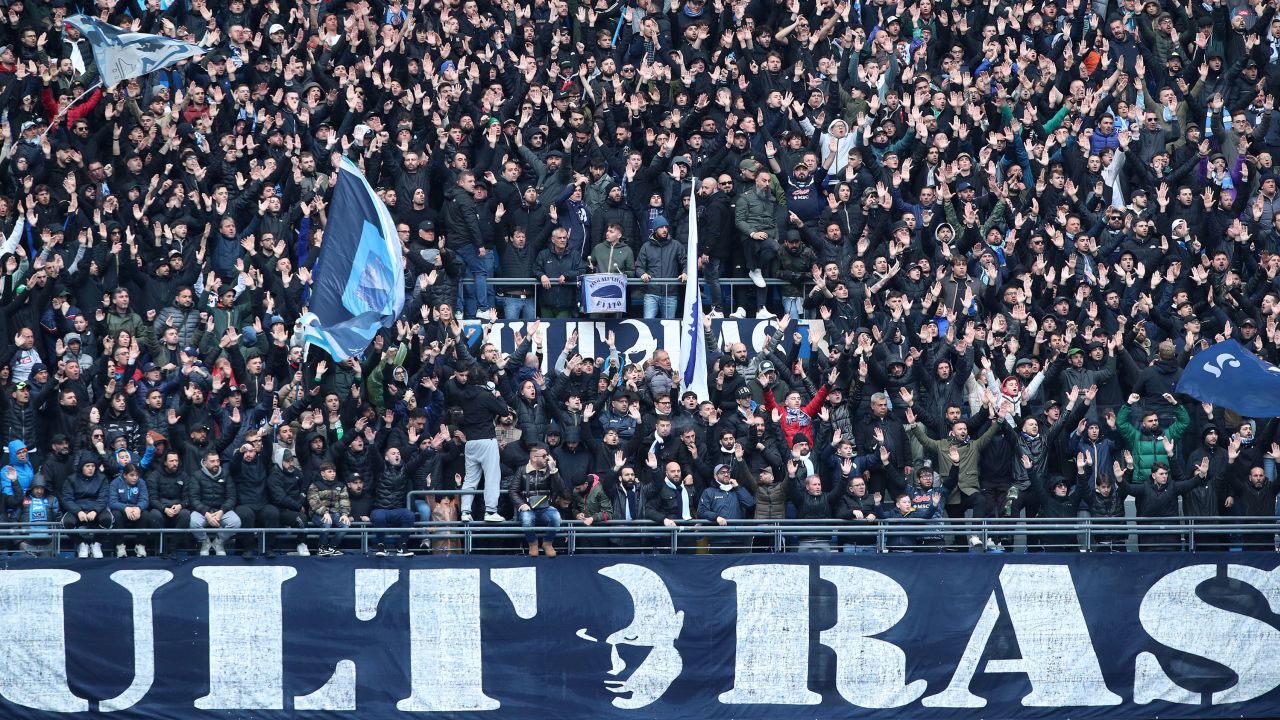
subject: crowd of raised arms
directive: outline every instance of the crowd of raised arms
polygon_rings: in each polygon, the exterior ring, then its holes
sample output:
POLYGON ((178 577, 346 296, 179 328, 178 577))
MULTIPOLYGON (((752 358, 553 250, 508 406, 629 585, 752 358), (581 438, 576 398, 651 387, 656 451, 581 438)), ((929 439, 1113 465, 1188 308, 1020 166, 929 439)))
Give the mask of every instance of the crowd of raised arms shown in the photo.
MULTIPOLYGON (((80 556, 156 552, 154 529, 182 529, 164 547, 210 554, 261 549, 340 554, 351 524, 375 525, 377 552, 407 552, 415 522, 520 520, 529 554, 553 555, 560 521, 697 526, 717 546, 714 526, 741 519, 828 519, 854 527, 955 516, 1123 517, 1128 496, 1141 516, 1275 516, 1276 419, 1247 417, 1173 393, 1183 366, 1212 342, 1232 337, 1268 361, 1276 358, 1280 219, 1274 159, 1279 146, 1280 23, 1276 1, 672 0, 430 0, 0 0, 0 325, 0 430, 9 454, 0 473, 8 519, 31 524, 24 551, 49 553, 59 524, 80 556), (354 161, 391 210, 405 257, 405 312, 357 358, 341 362, 303 349, 300 329, 341 155, 354 161), (634 363, 608 343, 584 358, 575 341, 547 348, 539 319, 580 318, 578 278, 588 272, 627 274, 629 317, 675 318, 693 222, 709 349, 709 397, 683 389, 665 349, 634 363), (89 43, 62 20, 72 13, 209 47, 206 56, 104 88, 89 43), (720 317, 770 320, 763 348, 722 342, 720 317), (255 538, 243 529, 296 528, 255 538)), ((1214 542, 1272 549, 1273 538, 1241 527, 1214 542)), ((942 546, 942 535, 896 537, 891 546, 942 546)), ((971 536, 946 543, 998 551, 1003 539, 971 536)), ((874 539, 859 534, 837 544, 864 550, 874 539)), ((1121 548, 1105 533, 1081 549, 1121 548)), ((799 545, 834 550, 828 537, 799 545)))

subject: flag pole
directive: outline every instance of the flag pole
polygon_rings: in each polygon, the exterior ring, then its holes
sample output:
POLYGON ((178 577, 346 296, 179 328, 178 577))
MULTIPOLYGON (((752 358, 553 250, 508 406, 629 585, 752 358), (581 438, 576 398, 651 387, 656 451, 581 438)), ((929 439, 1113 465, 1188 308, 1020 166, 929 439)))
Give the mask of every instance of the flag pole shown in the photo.
POLYGON ((95 90, 101 87, 102 82, 100 77, 97 81, 73 100, 62 110, 54 118, 40 135, 41 138, 48 134, 53 127, 64 117, 69 110, 95 90))

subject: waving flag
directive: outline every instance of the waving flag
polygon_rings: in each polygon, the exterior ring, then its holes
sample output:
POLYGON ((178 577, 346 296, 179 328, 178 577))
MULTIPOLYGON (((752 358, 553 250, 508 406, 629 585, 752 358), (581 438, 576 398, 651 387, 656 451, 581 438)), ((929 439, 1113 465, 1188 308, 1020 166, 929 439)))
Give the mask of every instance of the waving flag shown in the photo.
POLYGON ((1175 391, 1218 406, 1232 410, 1246 417, 1265 418, 1280 416, 1280 368, 1265 362, 1234 340, 1224 340, 1200 352, 1189 362, 1177 384, 1175 391))
POLYGON ((681 353, 683 390, 692 390, 701 401, 709 399, 707 375, 707 354, 701 320, 701 308, 698 278, 698 238, 696 204, 696 191, 698 183, 695 177, 692 183, 689 211, 689 231, 686 255, 686 287, 682 320, 681 353))
POLYGON ((104 86, 111 87, 122 81, 171 66, 183 60, 203 56, 209 49, 159 35, 131 32, 78 13, 65 19, 65 23, 78 29, 89 43, 104 86))
POLYGON ((343 156, 319 255, 314 269, 310 310, 303 318, 304 340, 323 349, 339 361, 361 354, 381 327, 391 327, 401 312, 405 303, 404 260, 394 223, 387 208, 352 161, 343 156))

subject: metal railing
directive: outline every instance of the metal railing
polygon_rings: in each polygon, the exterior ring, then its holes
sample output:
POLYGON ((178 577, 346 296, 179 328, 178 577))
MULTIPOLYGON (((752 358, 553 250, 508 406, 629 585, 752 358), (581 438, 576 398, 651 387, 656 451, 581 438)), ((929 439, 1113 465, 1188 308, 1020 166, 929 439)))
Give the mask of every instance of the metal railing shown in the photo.
MULTIPOLYGON (((545 290, 536 279, 490 277, 485 281, 496 290, 498 306, 501 306, 503 288, 518 288, 532 291, 532 300, 537 304, 539 293, 545 290)), ((648 283, 643 283, 638 278, 628 277, 627 292, 647 287, 664 288, 668 286, 682 286, 686 283, 676 278, 651 278, 648 283)), ((751 278, 721 278, 718 282, 722 287, 728 289, 728 307, 736 307, 735 292, 736 288, 746 286, 755 287, 751 278)), ((766 290, 791 285, 789 282, 774 278, 765 278, 766 290)), ((471 276, 459 279, 458 284, 469 289, 474 287, 475 281, 471 276)), ((562 286, 556 284, 552 287, 573 287, 576 293, 580 285, 579 281, 568 281, 562 286)), ((699 286, 705 291, 708 287, 706 278, 699 278, 699 286)), ((812 287, 812 283, 803 284, 806 294, 812 287)), ((629 306, 635 303, 628 301, 629 306)))
MULTIPOLYGON (((1013 543, 1004 550, 1094 551, 1155 550, 1187 551, 1276 550, 1280 524, 1277 517, 1078 518, 1065 520, 1013 518, 873 521, 856 523, 831 520, 734 520, 723 526, 702 521, 681 521, 672 526, 646 521, 612 521, 589 526, 577 521, 564 521, 558 531, 563 549, 571 554, 578 552, 780 552, 809 550, 886 552, 966 549, 975 537, 979 548, 987 547, 987 541, 1013 543)), ((491 522, 418 522, 408 528, 383 528, 357 522, 345 531, 350 539, 347 548, 369 553, 371 538, 379 533, 420 543, 441 553, 509 553, 521 550, 525 533, 518 521, 491 522)), ((133 538, 152 543, 148 551, 162 553, 176 541, 188 548, 193 545, 190 529, 64 529, 60 524, 0 523, 0 552, 18 552, 18 542, 35 539, 48 544, 48 553, 57 554, 73 548, 82 536, 88 535, 108 546, 133 538)), ((206 529, 202 532, 252 537, 253 549, 261 553, 282 536, 304 540, 316 537, 319 527, 206 529)), ((442 495, 456 495, 458 491, 435 491, 442 495)), ((238 541, 235 551, 251 547, 238 541)), ((534 531, 544 534, 549 528, 538 526, 534 531)))

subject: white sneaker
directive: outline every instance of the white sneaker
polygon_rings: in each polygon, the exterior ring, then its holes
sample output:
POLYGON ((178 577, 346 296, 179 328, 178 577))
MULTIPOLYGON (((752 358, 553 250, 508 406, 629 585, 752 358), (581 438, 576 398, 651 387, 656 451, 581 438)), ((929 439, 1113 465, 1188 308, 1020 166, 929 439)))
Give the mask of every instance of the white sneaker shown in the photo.
POLYGON ((476 319, 483 322, 489 322, 493 320, 492 310, 479 310, 476 315, 476 319))
POLYGON ((985 543, 985 550, 989 552, 1003 552, 1003 548, 1002 548, 996 543, 991 539, 987 539, 985 543))
POLYGON ((213 551, 216 556, 226 556, 226 551, 224 546, 224 542, 222 538, 217 538, 213 540, 213 551))
POLYGON ((496 512, 486 512, 484 518, 485 522, 504 522, 507 520, 503 516, 496 512))
POLYGON ((297 545, 296 552, 298 556, 306 557, 310 555, 309 548, 305 542, 301 542, 297 545))
POLYGON ((83 559, 88 558, 90 552, 88 544, 83 542, 79 543, 77 551, 77 557, 83 559))
POLYGON ((95 559, 101 559, 104 557, 101 545, 99 542, 94 542, 90 547, 91 556, 95 559))
POLYGON ((116 558, 123 558, 127 557, 127 548, 125 544, 121 543, 116 545, 116 558))
POLYGON ((760 269, 752 269, 748 274, 748 276, 756 287, 761 288, 765 288, 766 284, 765 280, 760 269))
POLYGON ((709 319, 724 319, 724 313, 717 309, 712 309, 708 314, 709 319))
POLYGON ((742 307, 738 307, 734 312, 730 314, 730 317, 737 319, 742 319, 746 318, 746 310, 742 307))
POLYGON ((147 557, 147 552, 145 546, 140 543, 135 545, 134 549, 136 557, 143 558, 147 557))
POLYGON ((760 308, 755 315, 756 319, 770 320, 775 319, 777 316, 765 308, 760 308))
POLYGON ((970 547, 978 547, 982 545, 981 539, 976 535, 970 535, 969 538, 969 543, 970 547))
POLYGON ((461 522, 473 522, 473 517, 471 512, 462 512, 460 518, 461 522))
POLYGON ((461 321, 463 318, 463 311, 461 310, 455 310, 454 315, 455 319, 461 321))
POLYGON ((211 545, 209 539, 200 540, 199 553, 200 556, 210 556, 211 545))

